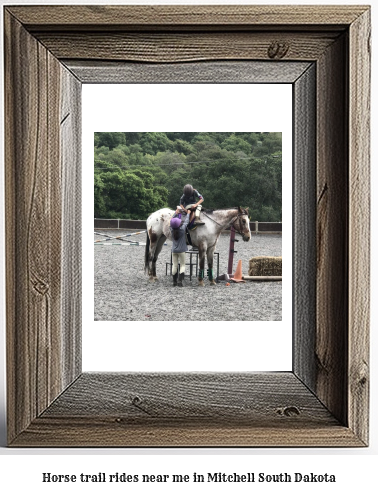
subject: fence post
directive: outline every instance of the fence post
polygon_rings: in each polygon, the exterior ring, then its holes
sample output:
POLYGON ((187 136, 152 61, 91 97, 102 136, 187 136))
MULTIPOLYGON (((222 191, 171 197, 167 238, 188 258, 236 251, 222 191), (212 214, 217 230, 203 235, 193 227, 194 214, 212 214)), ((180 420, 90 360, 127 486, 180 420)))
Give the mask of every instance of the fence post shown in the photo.
POLYGON ((233 274, 233 257, 236 252, 234 249, 234 245, 235 241, 239 241, 235 239, 235 231, 234 227, 231 227, 230 239, 229 252, 228 269, 228 273, 229 275, 233 274))

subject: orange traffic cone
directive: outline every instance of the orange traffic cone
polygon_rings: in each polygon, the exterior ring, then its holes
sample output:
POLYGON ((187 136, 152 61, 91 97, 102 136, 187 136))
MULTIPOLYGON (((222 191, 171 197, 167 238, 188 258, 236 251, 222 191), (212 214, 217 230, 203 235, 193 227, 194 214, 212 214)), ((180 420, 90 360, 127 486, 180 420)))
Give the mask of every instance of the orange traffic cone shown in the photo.
POLYGON ((230 279, 235 282, 245 282, 242 278, 242 260, 239 260, 237 266, 234 276, 234 277, 230 279))

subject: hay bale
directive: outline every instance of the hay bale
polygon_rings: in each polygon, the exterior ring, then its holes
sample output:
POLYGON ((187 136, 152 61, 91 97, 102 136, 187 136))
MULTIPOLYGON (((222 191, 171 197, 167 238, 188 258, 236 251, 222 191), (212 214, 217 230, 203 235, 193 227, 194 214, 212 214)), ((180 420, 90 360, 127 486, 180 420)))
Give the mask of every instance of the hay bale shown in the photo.
POLYGON ((248 276, 282 276, 282 257, 261 256, 257 257, 252 257, 249 261, 249 267, 248 276))

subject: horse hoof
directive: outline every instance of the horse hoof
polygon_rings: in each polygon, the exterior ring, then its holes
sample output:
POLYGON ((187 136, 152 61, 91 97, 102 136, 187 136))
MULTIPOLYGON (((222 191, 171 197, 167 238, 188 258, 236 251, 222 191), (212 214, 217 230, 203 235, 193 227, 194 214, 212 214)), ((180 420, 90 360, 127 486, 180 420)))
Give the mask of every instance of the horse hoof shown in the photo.
POLYGON ((199 280, 198 282, 198 286, 204 286, 204 281, 203 280, 199 280))

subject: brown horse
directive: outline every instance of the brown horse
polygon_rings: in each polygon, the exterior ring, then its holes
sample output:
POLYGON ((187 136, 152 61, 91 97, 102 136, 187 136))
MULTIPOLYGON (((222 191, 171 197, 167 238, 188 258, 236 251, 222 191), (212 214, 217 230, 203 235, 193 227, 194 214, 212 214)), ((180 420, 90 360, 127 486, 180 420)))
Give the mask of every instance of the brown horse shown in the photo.
MULTIPOLYGON (((201 218, 205 225, 199 225, 195 230, 189 231, 193 245, 198 246, 199 256, 199 272, 198 285, 204 286, 204 278, 205 256, 207 257, 208 269, 208 275, 211 286, 216 284, 213 269, 213 256, 221 231, 231 226, 242 236, 244 241, 249 241, 251 237, 249 224, 248 209, 237 208, 220 209, 216 210, 201 210, 201 218)), ((145 255, 145 268, 148 272, 150 281, 157 281, 156 270, 156 262, 163 245, 167 238, 171 240, 170 229, 170 221, 174 213, 172 209, 164 208, 150 215, 147 220, 147 235, 145 255)))

